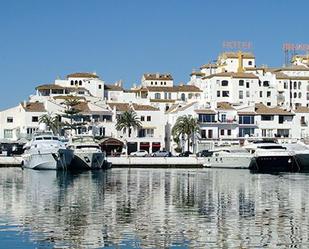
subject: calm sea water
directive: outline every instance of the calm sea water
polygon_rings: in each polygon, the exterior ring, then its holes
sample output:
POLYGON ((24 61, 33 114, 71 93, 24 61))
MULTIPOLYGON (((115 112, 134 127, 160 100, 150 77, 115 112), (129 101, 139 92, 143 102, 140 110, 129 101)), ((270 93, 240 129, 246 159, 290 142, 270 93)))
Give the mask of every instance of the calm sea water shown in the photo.
POLYGON ((0 170, 0 248, 309 248, 309 174, 284 174, 280 175, 260 174, 252 174, 246 170, 224 170, 206 169, 192 170, 162 169, 113 169, 109 171, 86 172, 79 174, 71 174, 62 172, 25 170, 9 168, 0 170))

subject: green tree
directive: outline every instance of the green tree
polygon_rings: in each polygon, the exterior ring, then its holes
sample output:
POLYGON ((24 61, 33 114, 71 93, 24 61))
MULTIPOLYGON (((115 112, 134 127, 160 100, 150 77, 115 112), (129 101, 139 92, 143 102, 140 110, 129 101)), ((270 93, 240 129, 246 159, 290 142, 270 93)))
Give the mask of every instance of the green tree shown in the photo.
POLYGON ((185 115, 177 118, 176 122, 172 129, 172 134, 173 138, 176 143, 179 143, 180 139, 180 137, 182 137, 186 136, 187 137, 188 151, 190 147, 190 143, 192 136, 193 138, 194 133, 198 131, 199 129, 198 122, 196 118, 194 118, 190 115, 185 115))
POLYGON ((61 128, 62 128, 64 124, 61 121, 61 116, 57 114, 55 115, 54 115, 50 113, 46 113, 48 114, 44 114, 39 117, 39 123, 43 123, 47 126, 49 130, 52 130, 54 134, 59 135, 61 132, 61 128))
POLYGON ((138 117, 137 115, 134 111, 130 110, 131 111, 126 111, 121 114, 118 116, 117 117, 116 130, 120 131, 126 128, 128 131, 128 137, 132 136, 131 135, 131 128, 136 129, 141 127, 141 122, 138 117))
POLYGON ((78 107, 81 103, 77 98, 74 98, 74 96, 68 96, 68 97, 63 104, 64 104, 65 108, 64 113, 62 116, 69 119, 70 121, 71 122, 64 124, 71 130, 71 134, 72 134, 72 130, 76 128, 76 126, 80 125, 80 123, 73 122, 75 118, 82 116, 80 115, 81 111, 78 107))

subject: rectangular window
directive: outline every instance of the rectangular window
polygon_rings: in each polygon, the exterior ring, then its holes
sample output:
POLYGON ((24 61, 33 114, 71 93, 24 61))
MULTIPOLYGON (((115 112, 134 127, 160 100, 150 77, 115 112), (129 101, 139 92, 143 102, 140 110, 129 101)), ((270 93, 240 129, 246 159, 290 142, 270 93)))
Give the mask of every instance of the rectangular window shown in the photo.
POLYGON ((213 114, 199 114, 199 118, 198 121, 201 122, 215 122, 215 115, 213 114))
POLYGON ((206 135, 206 130, 201 130, 201 138, 203 139, 207 138, 206 135))
POLYGON ((239 116, 239 124, 254 124, 254 116, 239 116))
POLYGON ((274 120, 274 116, 272 115, 261 115, 261 120, 264 121, 270 121, 274 120))
POLYGON ((244 86, 244 80, 239 80, 239 86, 244 86))
POLYGON ((250 96, 250 92, 248 91, 246 91, 246 97, 249 98, 250 96))
POLYGON ((251 87, 249 86, 249 82, 246 82, 246 88, 247 88, 251 87))
POLYGON ((263 96, 263 92, 261 90, 260 92, 260 98, 264 97, 263 96))
POLYGON ((7 117, 7 123, 13 123, 13 117, 7 117))
POLYGON ((32 122, 38 122, 39 120, 38 116, 32 116, 32 122))
POLYGON ((217 91, 217 97, 220 97, 220 91, 217 91))
POLYGON ((229 91, 222 91, 222 97, 229 97, 229 91))
POLYGON ((221 122, 226 122, 226 114, 222 114, 221 117, 221 122))
POLYGON ((223 136, 224 136, 224 129, 221 129, 220 131, 220 135, 223 136))
POLYGON ((250 138, 250 136, 254 136, 254 128, 239 128, 239 137, 245 137, 247 134, 250 138))
POLYGON ((140 121, 145 121, 145 117, 143 116, 142 115, 140 119, 142 120, 140 121))
POLYGON ((231 130, 229 128, 227 131, 227 135, 230 136, 231 136, 231 130))
POLYGON ((101 89, 102 89, 102 85, 98 85, 98 88, 101 89))
POLYGON ((243 91, 239 91, 239 99, 243 99, 243 91))
POLYGON ((271 92, 269 91, 267 91, 267 97, 271 97, 271 92))
POLYGON ((147 116, 147 121, 151 121, 151 116, 147 116))
POLYGON ((4 138, 9 139, 13 138, 13 130, 9 129, 4 129, 4 138))
POLYGON ((213 138, 213 130, 208 130, 208 138, 213 138))

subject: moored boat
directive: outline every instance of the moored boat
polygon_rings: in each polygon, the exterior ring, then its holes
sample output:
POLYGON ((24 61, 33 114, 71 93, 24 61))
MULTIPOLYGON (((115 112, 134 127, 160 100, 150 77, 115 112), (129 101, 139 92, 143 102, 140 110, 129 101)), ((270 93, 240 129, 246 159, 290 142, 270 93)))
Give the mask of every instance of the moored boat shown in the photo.
POLYGON ((73 158, 73 151, 65 147, 65 145, 58 137, 53 135, 52 132, 39 132, 35 133, 31 141, 27 143, 24 147, 25 150, 22 156, 23 160, 21 165, 25 168, 41 170, 65 170, 71 162, 73 158))

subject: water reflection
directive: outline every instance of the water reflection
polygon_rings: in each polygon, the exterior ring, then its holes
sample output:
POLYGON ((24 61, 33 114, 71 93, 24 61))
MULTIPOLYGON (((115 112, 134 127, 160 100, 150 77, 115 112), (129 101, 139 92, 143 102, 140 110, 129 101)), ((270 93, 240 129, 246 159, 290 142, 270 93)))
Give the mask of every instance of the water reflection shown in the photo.
MULTIPOLYGON (((0 180, 0 245, 1 243, 1 234, 13 228, 19 233, 12 234, 12 239, 18 240, 26 234, 37 248, 57 247, 92 248, 130 246, 134 248, 167 248, 179 245, 185 245, 189 248, 304 248, 309 248, 309 225, 308 214, 309 204, 308 197, 309 175, 305 174, 264 175, 252 174, 245 170, 193 170, 115 169, 108 171, 85 172, 78 175, 64 172, 22 170, 18 169, 1 169, 0 180)), ((22 248, 28 247, 25 241, 22 248)))

